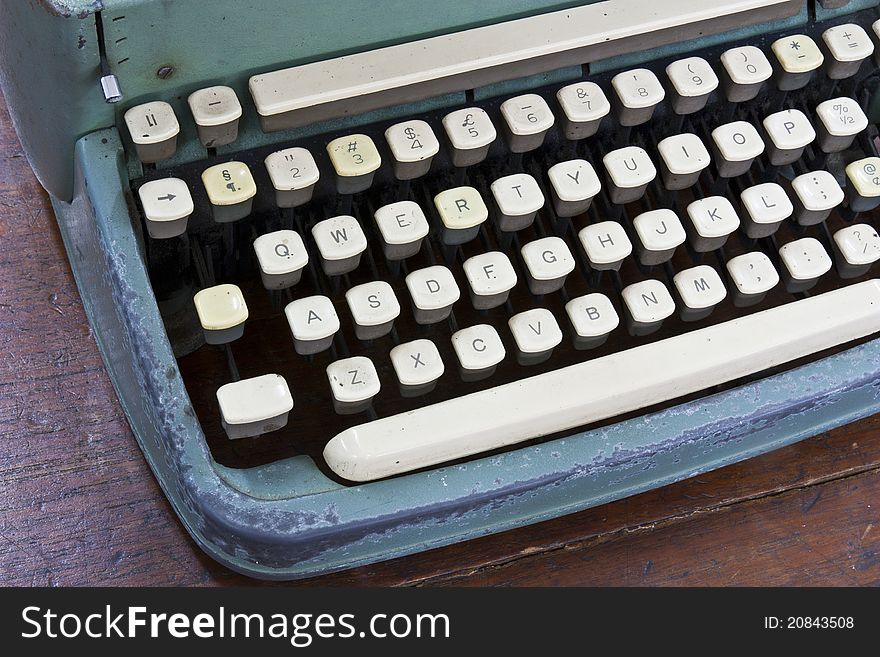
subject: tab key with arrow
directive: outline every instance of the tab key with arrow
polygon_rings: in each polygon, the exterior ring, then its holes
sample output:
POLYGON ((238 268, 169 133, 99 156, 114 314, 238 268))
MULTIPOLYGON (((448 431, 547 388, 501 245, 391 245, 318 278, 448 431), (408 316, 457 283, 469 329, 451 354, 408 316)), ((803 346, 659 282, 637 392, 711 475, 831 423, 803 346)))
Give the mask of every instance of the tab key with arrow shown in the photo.
POLYGON ((177 178, 166 178, 147 182, 139 188, 138 193, 144 212, 148 234, 155 239, 167 239, 176 237, 186 232, 188 219, 194 209, 194 205, 192 197, 186 182, 177 178))

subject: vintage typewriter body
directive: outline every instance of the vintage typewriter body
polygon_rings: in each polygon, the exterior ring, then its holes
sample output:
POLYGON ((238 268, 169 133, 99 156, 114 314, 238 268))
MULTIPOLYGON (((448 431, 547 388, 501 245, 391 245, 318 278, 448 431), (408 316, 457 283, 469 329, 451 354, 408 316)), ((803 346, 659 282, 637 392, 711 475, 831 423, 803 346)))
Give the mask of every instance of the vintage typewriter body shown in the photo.
POLYGON ((873 209, 880 200, 877 151, 876 1, 824 2, 560 2, 537 0, 326 2, 86 0, 0 1, 0 63, 4 93, 31 164, 51 197, 94 335, 143 453, 186 528, 206 553, 234 569, 260 578, 292 579, 412 553, 581 510, 769 451, 878 410, 880 290, 870 267, 880 256, 873 209))

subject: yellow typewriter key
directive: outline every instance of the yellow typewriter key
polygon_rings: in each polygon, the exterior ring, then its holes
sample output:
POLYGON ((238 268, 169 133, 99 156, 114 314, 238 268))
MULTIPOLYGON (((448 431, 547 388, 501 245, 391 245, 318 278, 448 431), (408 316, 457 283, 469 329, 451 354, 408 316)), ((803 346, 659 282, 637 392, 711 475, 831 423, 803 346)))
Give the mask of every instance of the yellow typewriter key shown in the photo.
POLYGON ((448 245, 457 245, 465 243, 475 238, 479 231, 481 224, 488 219, 488 209, 478 190, 467 186, 445 190, 436 195, 434 199, 435 205, 443 225, 442 241, 448 245))
POLYGON ((201 290, 194 295, 193 301, 208 344, 223 344, 234 341, 243 335, 244 323, 248 316, 248 309, 241 291, 239 287, 233 284, 222 284, 201 290))
POLYGON ((880 157, 868 157, 854 162, 846 166, 845 171, 848 180, 847 193, 849 200, 850 209, 855 212, 865 212, 875 209, 880 203, 880 157))
POLYGON ((778 39, 772 43, 771 49, 776 57, 780 66, 776 73, 776 80, 777 88, 782 91, 788 91, 802 88, 809 83, 815 70, 822 66, 825 58, 816 43, 809 36, 798 34, 778 39))
POLYGON ((225 223, 237 221, 249 215, 252 208, 252 200, 256 193, 256 185, 249 169, 246 164, 240 162, 232 161, 210 167, 203 172, 201 178, 211 204, 214 220, 219 223, 225 223))
POLYGON ((337 175, 337 192, 341 194, 352 194, 366 190, 371 186, 375 172, 381 164, 381 157, 373 141, 369 136, 362 134, 355 134, 338 138, 330 142, 327 146, 327 151, 334 169, 337 175))

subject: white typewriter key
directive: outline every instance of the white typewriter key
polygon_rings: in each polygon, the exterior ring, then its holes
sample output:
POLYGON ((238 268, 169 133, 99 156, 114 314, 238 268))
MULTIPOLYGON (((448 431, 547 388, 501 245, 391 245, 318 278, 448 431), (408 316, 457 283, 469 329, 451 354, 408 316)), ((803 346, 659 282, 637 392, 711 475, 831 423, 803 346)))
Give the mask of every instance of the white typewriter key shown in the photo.
MULTIPOLYGON (((350 481, 368 481, 415 470, 563 431, 576 424, 633 413, 650 406, 729 382, 880 331, 880 283, 868 280, 756 313, 745 313, 736 319, 618 352, 609 357, 587 358, 570 366, 519 379, 513 384, 474 391, 456 398, 350 428, 332 438, 324 452, 325 460, 336 473, 350 481)), ((752 399, 744 395, 739 401, 748 409, 752 399)), ((805 387, 822 382, 801 380, 805 387)), ((676 421, 684 422, 687 416, 676 414, 676 421)), ((710 402, 701 409, 708 416, 710 402)), ((734 429, 734 441, 743 436, 734 429)), ((646 438, 654 427, 645 426, 646 438)), ((732 436, 725 430, 722 440, 732 436)))
POLYGON ((390 352, 390 359, 398 381, 400 392, 403 397, 412 397, 426 394, 434 389, 437 380, 443 375, 445 368, 440 354, 435 344, 427 339, 419 339, 395 346, 390 352))
POLYGON ((696 112, 704 108, 710 95, 719 86, 719 80, 711 66, 706 60, 700 57, 688 57, 671 63, 666 68, 666 73, 672 85, 671 104, 674 112, 681 115, 696 112))
POLYGON ((732 178, 746 173, 751 166, 754 159, 764 151, 764 143, 755 127, 746 121, 737 121, 716 127, 711 134, 719 177, 732 178))
POLYGON ((816 114, 819 120, 817 124, 819 146, 823 152, 830 153, 842 151, 850 147, 856 135, 868 127, 868 119, 861 107, 854 99, 845 96, 824 101, 816 107, 816 114))
POLYGON ((431 324, 445 320, 449 315, 455 302, 460 299, 460 290, 451 271, 447 267, 440 265, 434 265, 429 267, 413 271, 406 276, 405 282, 413 304, 413 313, 416 323, 422 325, 431 324))
POLYGON ((505 136, 510 150, 514 153, 523 153, 539 148, 543 143, 547 132, 554 124, 554 116, 548 104, 544 98, 536 94, 526 94, 505 100, 501 105, 500 110, 504 120, 505 136))
MULTIPOLYGON (((880 18, 878 20, 872 23, 872 31, 875 37, 880 41, 880 18)), ((874 54, 874 61, 876 65, 880 66, 880 49, 875 49, 874 54)))
POLYGON ((239 120, 242 114, 242 108, 234 90, 227 86, 213 86, 201 89, 189 95, 188 102, 193 118, 196 124, 200 142, 207 148, 215 148, 232 143, 237 139, 239 120))
POLYGON ((497 137, 497 132, 488 114, 482 108, 464 108, 447 114, 442 121, 451 149, 451 157, 453 165, 457 167, 465 167, 481 163, 486 157, 490 147, 497 137))
POLYGON ((769 138, 769 144, 767 150, 770 163, 774 165, 785 165, 794 162, 800 158, 803 153, 804 148, 816 138, 816 133, 811 123, 804 113, 795 109, 788 109, 767 116, 763 121, 763 126, 769 138))
POLYGON ((286 380, 279 374, 267 374, 226 384, 217 389, 216 395, 221 414, 221 423, 229 438, 233 440, 257 436, 286 427, 289 413, 293 408, 294 402, 286 380))
POLYGON ((619 317, 613 305, 605 295, 600 293, 592 293, 572 299, 564 306, 574 332, 574 347, 579 350, 590 349, 600 346, 607 340, 608 336, 619 324, 619 317))
POLYGON ((669 209, 657 209, 640 214, 633 219, 633 225, 638 238, 636 248, 639 261, 642 265, 651 266, 661 264, 669 260, 674 254, 676 248, 686 241, 686 233, 684 227, 675 212, 669 209))
POLYGON ((880 157, 869 157, 850 163, 845 169, 847 180, 847 193, 850 208, 855 212, 865 212, 873 209, 880 205, 880 157))
POLYGON ((294 285, 300 281, 303 269, 307 265, 309 257, 302 238, 297 232, 290 230, 279 230, 259 236, 254 240, 253 245, 260 269, 262 281, 265 288, 271 290, 285 289, 294 285))
POLYGON ((234 341, 243 335, 245 322, 248 317, 248 309, 241 291, 239 287, 233 284, 222 284, 201 290, 194 295, 193 300, 200 323, 203 329, 205 339, 208 344, 223 344, 234 341))
POLYGON ((657 105, 664 100, 665 94, 664 88, 655 74, 647 69, 641 68, 619 73, 612 78, 612 86, 614 90, 613 99, 619 122, 623 126, 635 126, 646 122, 650 120, 657 105))
POLYGON ((383 243, 383 251, 386 258, 390 260, 400 260, 415 255, 420 250, 422 241, 428 234, 430 229, 427 218, 419 205, 412 201, 399 201, 381 207, 375 211, 374 217, 383 243))
POLYGON ((603 157, 603 163, 609 179, 609 192, 612 203, 623 204, 637 200, 643 196, 649 183, 656 178, 656 168, 645 150, 637 146, 630 146, 611 151, 603 157))
POLYGON ((433 199, 443 227, 442 240, 445 245, 459 245, 470 241, 476 237, 482 223, 488 219, 488 209, 478 190, 468 186, 463 186, 439 192, 433 199))
POLYGON ((806 237, 785 244, 779 250, 780 259, 783 265, 782 272, 786 288, 791 293, 803 292, 813 287, 821 276, 830 270, 833 263, 822 244, 816 238, 806 237))
POLYGON ((379 338, 387 334, 392 330, 394 321, 400 314, 400 306, 392 287, 386 281, 373 281, 353 287, 346 292, 345 297, 355 324, 355 332, 358 339, 366 341, 379 338))
POLYGON ((285 306, 285 315, 289 325, 294 342, 294 347, 297 354, 304 355, 311 355, 319 353, 331 347, 334 335, 340 330, 340 321, 332 302, 327 296, 316 295, 294 300, 285 306))
POLYGON ((829 28, 823 32, 822 39, 831 57, 827 60, 826 71, 827 76, 832 79, 841 79, 851 77, 857 73, 864 59, 868 58, 874 51, 874 46, 866 31, 857 24, 850 23, 829 28))
POLYGON ((643 336, 652 333, 660 328, 663 321, 675 312, 675 303, 668 289, 661 281, 654 279, 648 279, 625 287, 621 293, 622 298, 627 311, 627 327, 630 334, 634 336, 643 336))
POLYGON ((504 359, 506 352, 497 330, 493 326, 486 324, 481 324, 459 330, 453 334, 451 339, 452 345, 458 359, 460 375, 464 381, 474 381, 486 378, 494 373, 497 365, 504 359))
POLYGON ((831 210, 843 202, 845 193, 835 178, 829 171, 818 170, 799 175, 792 180, 792 188, 795 193, 794 203, 795 207, 795 219, 798 224, 805 226, 821 223, 829 216, 831 210))
POLYGON ((463 264, 464 272, 469 283, 473 307, 478 310, 486 310, 502 305, 508 300, 509 291, 517 284, 517 276, 512 264, 505 253, 494 251, 477 255, 467 259, 463 264))
POLYGON ((666 189, 674 191, 694 186, 697 182, 702 172, 710 163, 710 155, 701 139, 693 133, 682 133, 665 138, 656 145, 660 155, 660 165, 663 182, 666 189))
POLYGON ((136 149, 139 160, 144 163, 154 163, 172 156, 175 152, 177 139, 180 129, 179 124, 173 109, 168 103, 161 101, 153 101, 133 107, 126 111, 124 115, 124 120, 136 149))
POLYGON ((776 232, 782 222, 791 216, 794 210, 793 205, 782 187, 776 183, 763 183, 745 189, 740 195, 742 205, 746 212, 742 222, 746 235, 754 240, 766 237, 776 232))
POLYGON ((855 224, 836 231, 833 236, 833 241, 838 271, 842 278, 852 278, 861 276, 867 273, 873 263, 880 259, 880 237, 874 228, 866 224, 855 224))
POLYGON ((778 39, 772 44, 771 48, 780 66, 777 71, 776 80, 777 88, 783 91, 799 89, 807 85, 812 77, 814 71, 824 63, 824 57, 816 43, 807 35, 797 34, 778 39))
POLYGON ((579 231, 578 236, 591 267, 596 271, 611 270, 619 270, 625 258, 632 253, 632 244, 621 224, 614 221, 606 221, 589 225, 579 231))
POLYGON ((341 215, 317 222, 312 229, 312 234, 318 248, 324 273, 331 276, 345 274, 355 269, 359 265, 362 253, 367 249, 367 239, 361 226, 355 217, 348 215, 341 215))
POLYGON ((275 190, 276 205, 280 208, 298 207, 310 201, 320 176, 318 167, 311 152, 304 148, 294 147, 271 153, 264 161, 271 182, 275 190))
POLYGON ((253 200, 257 190, 255 182, 248 166, 241 162, 231 161, 210 167, 202 172, 201 178, 211 204, 214 221, 221 223, 225 223, 237 221, 246 217, 251 213, 253 200))
POLYGON ((390 126, 385 132, 385 137, 394 159, 394 169, 395 177, 400 180, 409 180, 418 178, 428 173, 434 156, 439 152, 439 142, 431 126, 422 120, 410 120, 390 126))
POLYGON ((549 294, 557 291, 563 287, 566 277, 575 269, 575 260, 568 246, 564 240, 554 235, 534 240, 524 245, 520 250, 528 278, 528 285, 532 294, 537 295, 549 294))
POLYGON ((577 159, 558 163, 549 168, 548 172, 555 211, 558 216, 565 218, 575 216, 584 212, 589 208, 592 200, 601 190, 601 182, 592 165, 585 160, 577 159))
POLYGON ((679 313, 682 321, 697 321, 708 316, 717 304, 724 300, 727 294, 724 284, 716 270, 712 267, 707 265, 700 265, 680 271, 673 278, 673 283, 681 303, 679 313))
POLYGON ((544 308, 536 308, 513 315, 508 321, 508 325, 513 336, 517 349, 517 360, 520 365, 529 365, 538 364, 547 360, 552 354, 553 349, 561 343, 563 336, 557 320, 551 312, 544 308))
POLYGON ((696 252, 706 252, 715 250, 724 246, 730 234, 734 233, 739 227, 740 221, 732 205, 728 199, 722 196, 711 196, 690 203, 687 207, 687 212, 689 219, 687 231, 692 246, 696 252))
POLYGON ((164 239, 178 236, 186 232, 189 217, 195 208, 192 197, 186 182, 177 178, 166 178, 147 182, 139 188, 138 193, 144 212, 148 234, 155 239, 164 239))
POLYGON ((610 104, 602 89, 593 82, 582 82, 569 85, 560 89, 555 96, 563 112, 562 123, 563 135, 570 140, 577 140, 589 137, 597 132, 603 119, 610 111, 610 104))
POLYGON ((381 386, 379 377, 374 364, 369 358, 362 356, 355 356, 335 361, 326 367, 326 372, 331 390, 336 413, 343 415, 358 413, 367 410, 370 406, 374 397, 380 392, 381 386))
POLYGON ((497 179, 490 186, 497 210, 497 218, 498 228, 504 232, 514 232, 530 226, 533 222, 537 211, 544 206, 545 199, 540 187, 534 177, 525 173, 517 173, 497 179))
POLYGON ((720 58, 723 67, 722 72, 722 83, 727 100, 731 102, 742 102, 750 100, 757 96, 766 80, 772 76, 773 72, 772 66, 764 53, 758 48, 754 46, 741 46, 726 50, 720 58))
POLYGON ((779 283, 779 276, 772 262, 767 255, 762 252, 750 252, 727 260, 726 268, 734 287, 731 291, 734 305, 738 307, 747 307, 761 302, 765 297, 767 292, 779 283))
POLYGON ((371 186, 375 173, 381 164, 381 157, 373 141, 369 136, 362 134, 354 134, 337 138, 327 144, 326 148, 336 175, 338 194, 352 194, 364 191, 371 186))

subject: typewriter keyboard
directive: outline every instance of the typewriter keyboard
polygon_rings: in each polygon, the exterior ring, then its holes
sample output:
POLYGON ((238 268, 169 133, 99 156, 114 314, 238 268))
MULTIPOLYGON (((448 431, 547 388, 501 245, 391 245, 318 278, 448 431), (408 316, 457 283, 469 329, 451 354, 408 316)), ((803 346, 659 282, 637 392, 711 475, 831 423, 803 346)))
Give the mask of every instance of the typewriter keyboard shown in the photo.
MULTIPOLYGON (((202 90, 189 100, 208 159, 167 168, 148 165, 132 187, 142 213, 146 256, 156 297, 196 414, 216 461, 237 468, 307 453, 331 476, 343 481, 371 480, 450 462, 617 419, 813 359, 880 331, 880 283, 871 278, 880 247, 873 210, 880 202, 876 130, 865 115, 878 82, 873 58, 875 30, 847 23, 810 34, 783 34, 748 45, 730 46, 499 99, 491 99, 222 157, 212 149, 235 141, 241 108, 230 88, 202 90)), ((125 117, 141 160, 154 163, 174 151, 178 120, 163 102, 130 108, 125 117)))

